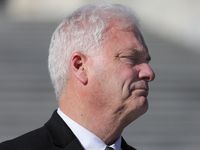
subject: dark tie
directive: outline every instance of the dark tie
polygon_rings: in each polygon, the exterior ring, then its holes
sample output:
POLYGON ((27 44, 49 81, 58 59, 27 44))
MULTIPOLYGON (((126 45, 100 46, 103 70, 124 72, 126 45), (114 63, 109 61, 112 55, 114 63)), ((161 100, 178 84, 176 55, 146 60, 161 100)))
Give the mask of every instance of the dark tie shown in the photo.
POLYGON ((106 147, 106 149, 104 150, 114 150, 114 149, 110 147, 106 147))

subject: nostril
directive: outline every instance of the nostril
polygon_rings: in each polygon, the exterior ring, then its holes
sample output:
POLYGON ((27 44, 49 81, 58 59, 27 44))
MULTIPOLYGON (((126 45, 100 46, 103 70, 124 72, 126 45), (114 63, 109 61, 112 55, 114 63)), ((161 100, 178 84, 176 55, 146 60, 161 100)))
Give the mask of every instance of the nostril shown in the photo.
POLYGON ((151 81, 150 78, 151 77, 143 77, 142 79, 148 82, 151 81))

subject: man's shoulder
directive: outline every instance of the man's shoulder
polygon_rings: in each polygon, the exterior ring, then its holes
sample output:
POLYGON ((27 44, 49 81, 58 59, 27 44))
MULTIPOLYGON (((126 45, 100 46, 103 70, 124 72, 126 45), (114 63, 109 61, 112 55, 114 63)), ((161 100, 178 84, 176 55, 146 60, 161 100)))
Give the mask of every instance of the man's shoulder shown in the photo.
POLYGON ((34 149, 40 150, 41 147, 48 147, 51 142, 50 138, 49 138, 47 130, 46 131, 45 127, 42 127, 37 129, 20 136, 14 139, 6 141, 0 144, 0 150, 10 150, 14 149, 25 150, 36 150, 34 149))
POLYGON ((71 147, 70 142, 73 141, 77 141, 76 145, 78 142, 78 140, 73 140, 75 139, 75 135, 73 135, 73 134, 64 122, 59 116, 55 110, 53 114, 46 124, 42 127, 27 133, 14 139, 6 141, 0 144, 0 150, 37 150, 56 149, 59 147, 64 147, 68 145, 68 143, 71 147))

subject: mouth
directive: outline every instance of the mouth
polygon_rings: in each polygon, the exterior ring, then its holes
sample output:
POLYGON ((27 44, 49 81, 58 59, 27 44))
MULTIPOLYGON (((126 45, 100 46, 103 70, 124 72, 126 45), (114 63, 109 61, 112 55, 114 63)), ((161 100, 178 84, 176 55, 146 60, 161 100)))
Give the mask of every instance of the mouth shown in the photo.
POLYGON ((148 95, 148 93, 149 89, 147 88, 140 88, 136 89, 138 91, 138 95, 141 96, 147 97, 148 95))
POLYGON ((134 85, 132 85, 134 86, 130 88, 129 95, 130 97, 133 93, 137 94, 135 96, 143 97, 147 98, 149 91, 149 87, 147 83, 141 82, 141 83, 134 85))
POLYGON ((148 95, 148 91, 146 90, 141 90, 140 95, 141 96, 147 97, 148 95))

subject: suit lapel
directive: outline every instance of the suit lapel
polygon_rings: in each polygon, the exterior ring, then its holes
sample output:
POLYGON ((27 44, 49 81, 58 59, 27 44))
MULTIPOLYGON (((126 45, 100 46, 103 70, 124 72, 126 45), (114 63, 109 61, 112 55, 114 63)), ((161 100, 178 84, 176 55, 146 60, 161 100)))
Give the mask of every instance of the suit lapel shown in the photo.
POLYGON ((63 150, 84 150, 80 143, 69 127, 66 124, 60 117, 57 113, 57 111, 55 111, 50 119, 45 125, 46 128, 48 132, 52 142, 53 143, 57 146, 61 148, 63 148, 63 150))
POLYGON ((128 145, 123 138, 122 136, 122 141, 121 146, 122 150, 136 150, 136 149, 128 145))

